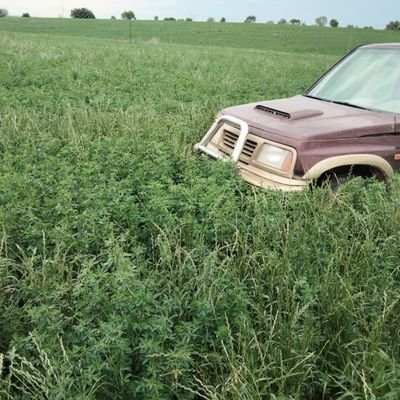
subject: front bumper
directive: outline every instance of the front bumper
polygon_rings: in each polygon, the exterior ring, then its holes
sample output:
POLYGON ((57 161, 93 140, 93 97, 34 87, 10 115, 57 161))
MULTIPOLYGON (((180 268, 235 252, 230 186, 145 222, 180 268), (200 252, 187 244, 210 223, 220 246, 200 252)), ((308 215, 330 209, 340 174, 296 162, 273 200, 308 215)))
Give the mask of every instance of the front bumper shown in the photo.
POLYGON ((234 117, 228 116, 223 116, 218 118, 200 142, 194 146, 194 150, 202 152, 215 159, 229 161, 233 161, 238 167, 242 178, 248 183, 258 187, 276 189, 284 191, 300 191, 308 187, 311 181, 304 179, 295 179, 291 177, 282 176, 271 171, 268 171, 251 164, 248 158, 246 145, 249 134, 247 123, 234 117), (238 133, 236 142, 233 148, 228 152, 220 146, 213 140, 215 136, 219 136, 224 125, 235 127, 238 133))

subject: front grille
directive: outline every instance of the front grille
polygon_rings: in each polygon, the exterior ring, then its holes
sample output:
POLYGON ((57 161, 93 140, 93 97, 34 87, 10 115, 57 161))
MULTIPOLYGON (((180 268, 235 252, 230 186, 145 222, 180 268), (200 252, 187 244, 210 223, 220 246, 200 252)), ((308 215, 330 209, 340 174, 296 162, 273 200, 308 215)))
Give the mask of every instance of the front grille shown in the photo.
MULTIPOLYGON (((223 145, 227 148, 231 149, 233 151, 234 148, 237 142, 239 135, 230 131, 224 130, 223 139, 223 145)), ((257 142, 247 139, 244 146, 241 154, 247 157, 251 158, 257 146, 257 142)))

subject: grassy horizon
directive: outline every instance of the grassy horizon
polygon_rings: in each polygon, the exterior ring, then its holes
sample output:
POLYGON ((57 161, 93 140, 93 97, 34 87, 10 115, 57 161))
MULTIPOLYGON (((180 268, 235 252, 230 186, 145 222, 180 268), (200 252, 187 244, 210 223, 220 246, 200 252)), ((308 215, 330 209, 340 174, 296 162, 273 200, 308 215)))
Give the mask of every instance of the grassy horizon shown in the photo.
POLYGON ((73 37, 94 37, 105 39, 126 41, 130 40, 129 26, 132 22, 132 39, 136 42, 144 42, 156 39, 163 43, 170 44, 180 44, 223 47, 230 47, 240 49, 246 49, 273 50, 287 52, 343 55, 353 48, 361 44, 376 42, 394 42, 399 40, 399 32, 358 28, 337 28, 310 26, 299 26, 259 23, 236 23, 169 21, 147 21, 107 20, 103 19, 85 20, 62 18, 31 18, 7 17, 0 20, 0 31, 32 33, 41 35, 73 37))

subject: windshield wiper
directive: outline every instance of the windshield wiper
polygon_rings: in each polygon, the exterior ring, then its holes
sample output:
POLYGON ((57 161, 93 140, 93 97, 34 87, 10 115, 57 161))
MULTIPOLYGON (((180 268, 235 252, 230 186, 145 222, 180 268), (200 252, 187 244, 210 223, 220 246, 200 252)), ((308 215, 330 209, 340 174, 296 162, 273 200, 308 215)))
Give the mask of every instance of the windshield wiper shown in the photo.
POLYGON ((340 101, 330 100, 331 103, 342 105, 349 106, 355 108, 366 110, 368 110, 368 108, 354 104, 344 101, 340 101))
POLYGON ((370 110, 368 108, 354 104, 344 101, 339 101, 328 99, 318 97, 306 94, 303 96, 310 98, 319 100, 331 103, 348 106, 351 107, 366 110, 370 110))
POLYGON ((319 100, 326 101, 328 100, 318 97, 307 94, 303 94, 304 97, 306 97, 319 100))

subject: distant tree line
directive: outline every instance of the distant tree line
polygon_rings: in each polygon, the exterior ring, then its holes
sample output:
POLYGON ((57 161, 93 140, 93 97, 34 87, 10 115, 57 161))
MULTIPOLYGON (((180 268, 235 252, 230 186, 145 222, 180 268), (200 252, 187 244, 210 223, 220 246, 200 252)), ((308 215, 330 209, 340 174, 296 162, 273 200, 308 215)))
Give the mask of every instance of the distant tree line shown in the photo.
MULTIPOLYGON (((86 8, 73 8, 70 13, 70 17, 78 19, 94 19, 96 18, 93 12, 86 8)), ((131 10, 127 10, 121 13, 121 18, 127 20, 135 20, 136 18, 135 13, 131 10)), ((328 23, 328 18, 325 16, 320 16, 315 19, 316 26, 325 27, 328 23)), ((386 27, 386 29, 395 30, 400 30, 400 21, 391 21, 386 27)), ((163 21, 183 21, 192 22, 194 18, 178 19, 174 17, 165 17, 163 21)), ((243 23, 255 23, 257 19, 255 15, 249 15, 244 19, 243 23)), ((291 25, 304 25, 306 24, 299 19, 293 18, 288 21, 291 25)), ((339 22, 335 19, 331 19, 329 23, 330 27, 339 27, 339 22)), ((8 15, 8 11, 5 9, 0 9, 0 17, 4 17, 8 15)), ((276 24, 287 24, 288 22, 285 18, 281 18, 276 24)), ((214 17, 209 17, 206 22, 215 22, 214 17)), ((219 22, 224 23, 226 22, 226 18, 222 16, 219 22)), ((29 13, 24 13, 22 17, 30 17, 29 13)), ((159 17, 155 15, 154 20, 158 22, 159 17)), ((274 24, 274 21, 270 20, 266 24, 274 24)), ((116 16, 111 16, 111 19, 116 19, 116 16)))
MULTIPOLYGON (((86 8, 75 8, 70 11, 70 17, 77 19, 94 19, 96 18, 93 12, 86 8)), ((278 24, 306 25, 306 23, 297 18, 293 18, 288 21, 283 17, 276 22, 278 24)), ((386 26, 386 30, 400 31, 400 23, 399 19, 394 21, 390 21, 386 26)), ((127 20, 136 20, 135 13, 131 10, 127 10, 121 13, 121 18, 127 20)), ((324 27, 328 25, 328 18, 325 16, 320 16, 314 19, 317 26, 324 27)), ((193 18, 187 18, 177 19, 174 17, 165 17, 163 21, 181 21, 192 22, 193 18)), ((245 18, 244 23, 255 23, 257 19, 255 15, 250 15, 245 18)), ((339 21, 334 18, 329 21, 329 27, 335 28, 339 26, 339 21)), ((8 10, 0 7, 0 17, 8 17, 8 10)), ((22 17, 26 18, 30 17, 29 12, 23 12, 22 17)), ((214 17, 209 17, 206 22, 215 22, 214 17)), ((219 22, 224 23, 226 22, 226 18, 222 16, 219 22)), ((266 24, 275 24, 274 20, 268 20, 266 24)), ((357 28, 355 25, 349 24, 346 28, 357 28)), ((364 29, 375 29, 371 26, 365 26, 364 29)), ((159 17, 155 15, 154 20, 158 22, 159 17)), ((115 20, 116 16, 111 16, 111 19, 115 20)))

